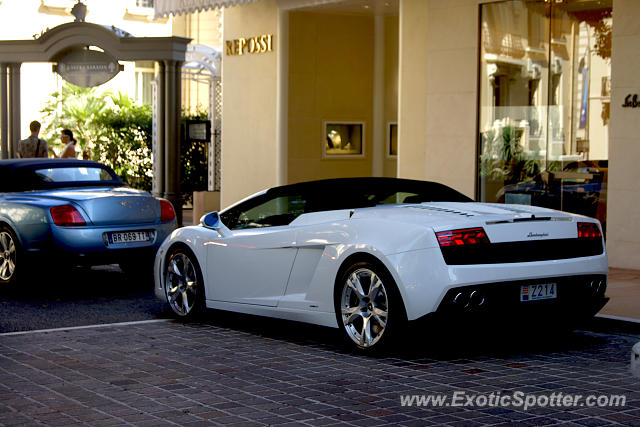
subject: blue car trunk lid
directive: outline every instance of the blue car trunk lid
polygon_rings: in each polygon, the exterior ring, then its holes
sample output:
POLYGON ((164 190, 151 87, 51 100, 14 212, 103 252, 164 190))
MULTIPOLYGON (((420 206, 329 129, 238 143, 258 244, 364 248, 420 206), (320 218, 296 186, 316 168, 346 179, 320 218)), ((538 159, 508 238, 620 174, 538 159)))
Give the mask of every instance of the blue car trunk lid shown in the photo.
POLYGON ((110 225, 140 224, 153 223, 159 221, 160 211, 159 202, 152 196, 145 192, 128 188, 91 188, 89 189, 64 189, 42 193, 37 196, 57 199, 63 202, 74 202, 82 208, 83 215, 88 216, 87 221, 97 226, 110 225))

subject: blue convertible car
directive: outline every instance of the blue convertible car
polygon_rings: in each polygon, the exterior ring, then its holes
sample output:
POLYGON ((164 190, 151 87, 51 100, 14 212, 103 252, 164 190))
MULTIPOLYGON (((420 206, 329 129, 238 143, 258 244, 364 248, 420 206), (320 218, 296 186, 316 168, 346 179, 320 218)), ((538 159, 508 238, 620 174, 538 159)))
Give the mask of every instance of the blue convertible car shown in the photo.
POLYGON ((126 187, 112 169, 98 162, 69 159, 15 159, 0 161, 0 284, 9 284, 19 279, 21 275, 39 264, 33 262, 39 256, 44 256, 48 260, 59 260, 70 264, 95 265, 117 263, 125 270, 152 264, 155 253, 160 244, 176 227, 176 216, 172 205, 167 200, 156 198, 146 192, 126 187))

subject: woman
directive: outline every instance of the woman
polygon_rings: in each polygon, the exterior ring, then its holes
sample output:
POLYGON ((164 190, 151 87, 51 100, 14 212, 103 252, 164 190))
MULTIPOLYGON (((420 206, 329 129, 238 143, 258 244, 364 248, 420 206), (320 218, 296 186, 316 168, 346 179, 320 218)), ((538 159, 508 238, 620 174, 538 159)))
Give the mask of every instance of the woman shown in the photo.
MULTIPOLYGON (((76 158, 76 148, 77 140, 74 139, 72 131, 68 129, 64 129, 61 133, 61 141, 66 144, 64 148, 59 157, 60 158, 76 158)), ((54 157, 58 158, 55 152, 51 149, 48 150, 54 157)))

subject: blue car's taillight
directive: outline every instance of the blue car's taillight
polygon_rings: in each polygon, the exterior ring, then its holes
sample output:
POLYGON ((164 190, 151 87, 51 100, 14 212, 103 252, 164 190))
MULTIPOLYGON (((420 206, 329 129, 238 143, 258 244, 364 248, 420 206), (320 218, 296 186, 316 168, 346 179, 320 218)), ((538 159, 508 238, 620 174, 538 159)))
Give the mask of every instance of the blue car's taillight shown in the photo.
POLYGON ((61 205, 50 208, 50 211, 54 224, 67 227, 72 226, 85 226, 86 222, 81 214, 74 206, 70 205, 61 205))
POLYGON ((163 223, 172 221, 175 217, 175 212, 173 206, 169 201, 162 199, 160 199, 161 211, 161 222, 164 222, 163 223))

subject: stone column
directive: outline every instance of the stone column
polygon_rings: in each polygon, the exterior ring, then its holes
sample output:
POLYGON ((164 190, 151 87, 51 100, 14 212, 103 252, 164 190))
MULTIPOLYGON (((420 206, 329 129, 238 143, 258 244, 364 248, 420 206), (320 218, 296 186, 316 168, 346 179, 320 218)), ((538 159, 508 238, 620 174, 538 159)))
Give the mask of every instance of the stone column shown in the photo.
POLYGON ((288 106, 289 64, 289 12, 285 10, 278 10, 277 24, 278 28, 277 45, 277 84, 276 117, 277 122, 276 129, 277 150, 276 163, 276 185, 284 185, 288 183, 288 106))
POLYGON ((428 179, 430 172, 426 170, 427 133, 427 78, 429 74, 426 44, 431 36, 428 30, 430 3, 422 0, 401 0, 399 11, 399 57, 398 72, 399 76, 398 97, 398 143, 397 178, 428 179))
POLYGON ((221 179, 220 175, 221 167, 221 111, 222 93, 221 79, 218 75, 211 77, 209 85, 209 118, 211 121, 211 139, 208 148, 208 191, 213 192, 220 192, 220 187, 221 179))
POLYGON ((7 64, 3 63, 0 63, 0 141, 1 159, 8 159, 9 157, 8 131, 9 127, 8 106, 8 91, 7 80, 8 76, 7 71, 7 64))
POLYGON ((372 176, 384 176, 385 142, 388 137, 386 134, 386 124, 384 120, 385 92, 385 23, 383 15, 376 15, 374 29, 374 70, 373 99, 372 153, 372 176))
POLYGON ((158 69, 155 83, 153 111, 153 131, 154 135, 153 144, 153 166, 154 170, 153 177, 153 194, 158 197, 164 197, 165 171, 164 167, 165 159, 165 129, 164 125, 165 121, 165 95, 166 91, 165 78, 165 65, 163 61, 158 61, 158 69))
POLYGON ((217 116, 216 105, 216 78, 212 77, 209 81, 209 112, 208 117, 211 124, 211 134, 209 143, 207 147, 207 191, 215 191, 215 178, 216 172, 215 167, 216 163, 215 159, 216 153, 215 147, 217 138, 216 131, 217 130, 216 123, 217 116))
POLYGON ((165 133, 165 157, 164 170, 165 174, 164 189, 164 197, 169 200, 173 204, 177 214, 178 224, 182 224, 182 199, 180 191, 180 171, 181 167, 180 144, 181 93, 181 61, 167 60, 165 64, 165 121, 164 125, 165 133))
POLYGON ((10 134, 8 152, 11 158, 17 157, 18 143, 21 138, 21 110, 20 101, 21 97, 20 88, 20 73, 21 63, 13 63, 9 65, 9 110, 10 122, 9 132, 10 134))

